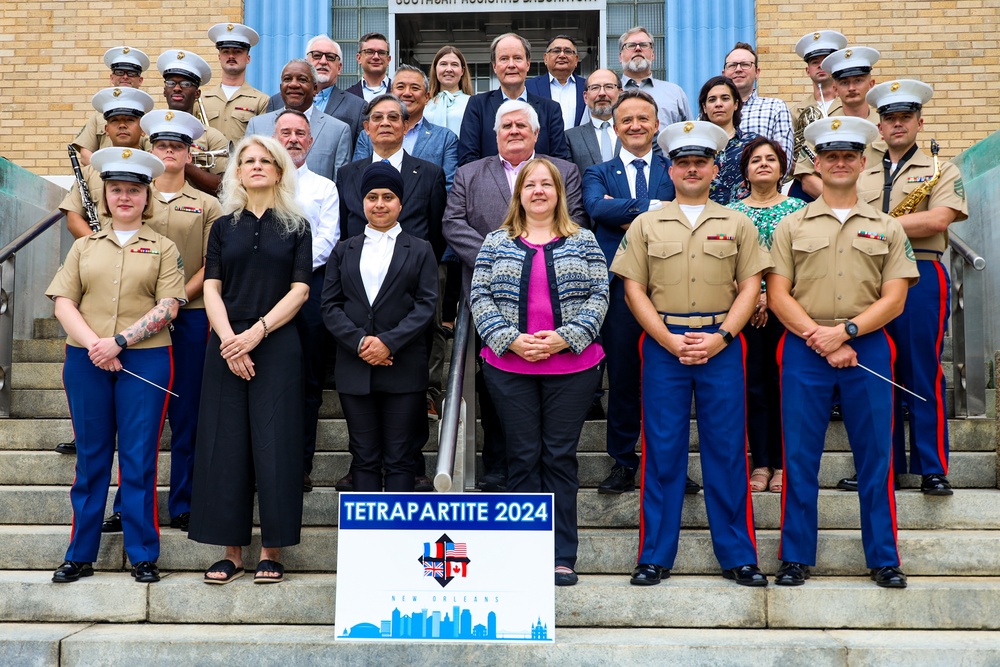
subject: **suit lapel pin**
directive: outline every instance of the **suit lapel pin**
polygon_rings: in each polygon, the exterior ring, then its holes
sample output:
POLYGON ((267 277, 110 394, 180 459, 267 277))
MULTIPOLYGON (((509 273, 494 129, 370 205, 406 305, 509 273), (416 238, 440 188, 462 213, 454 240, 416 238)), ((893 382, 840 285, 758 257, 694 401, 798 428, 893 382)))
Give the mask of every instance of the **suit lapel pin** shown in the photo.
POLYGON ((619 175, 623 174, 622 173, 622 171, 620 170, 616 170, 616 174, 619 175))

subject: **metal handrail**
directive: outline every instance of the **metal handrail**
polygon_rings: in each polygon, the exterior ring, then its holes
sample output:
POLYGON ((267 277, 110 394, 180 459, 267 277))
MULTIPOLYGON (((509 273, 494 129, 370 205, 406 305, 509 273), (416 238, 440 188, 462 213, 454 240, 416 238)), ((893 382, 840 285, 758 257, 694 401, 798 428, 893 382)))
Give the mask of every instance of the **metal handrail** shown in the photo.
POLYGON ((32 226, 0 250, 0 418, 9 418, 11 413, 11 376, 13 353, 15 291, 15 259, 16 253, 57 223, 65 216, 61 211, 55 211, 32 226))
POLYGON ((467 408, 462 398, 466 369, 466 349, 469 343, 470 319, 470 308, 465 298, 461 298, 455 323, 453 345, 445 399, 439 427, 439 447, 434 484, 436 491, 445 492, 451 490, 454 475, 457 447, 461 432, 469 427, 465 415, 467 408))
POLYGON ((949 231, 949 242, 953 249, 970 265, 978 271, 983 271, 986 266, 986 260, 968 245, 963 239, 953 232, 949 231))
POLYGON ((22 248, 60 221, 64 217, 64 213, 60 211, 56 211, 51 214, 28 229, 0 250, 0 264, 6 261, 22 248))

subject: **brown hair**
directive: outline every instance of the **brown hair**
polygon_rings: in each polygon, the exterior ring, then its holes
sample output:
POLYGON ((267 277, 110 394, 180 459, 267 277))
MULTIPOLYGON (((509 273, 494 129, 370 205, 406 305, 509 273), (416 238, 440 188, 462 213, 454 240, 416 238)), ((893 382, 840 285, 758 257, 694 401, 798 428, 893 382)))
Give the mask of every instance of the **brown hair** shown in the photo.
POLYGON ((467 61, 461 50, 451 45, 447 45, 438 50, 433 59, 430 69, 430 87, 429 96, 433 99, 442 89, 437 78, 436 67, 439 61, 443 56, 451 54, 456 55, 461 64, 463 72, 459 83, 459 87, 462 92, 470 96, 474 94, 471 82, 467 61))
POLYGON ((571 236, 579 231, 579 225, 570 218, 566 202, 566 191, 561 174, 552 162, 544 158, 535 158, 530 160, 522 167, 517 176, 514 186, 509 208, 506 216, 500 227, 506 230, 510 238, 519 238, 527 228, 527 217, 521 199, 521 192, 528 174, 538 166, 543 166, 547 168, 553 180, 557 195, 557 203, 554 213, 553 230, 556 236, 561 238, 571 236))
MULTIPOLYGON (((141 220, 144 223, 152 218, 154 214, 152 206, 152 191, 149 184, 145 184, 146 194, 146 202, 142 213, 141 220)), ((104 181, 104 185, 101 192, 101 198, 99 203, 100 209, 100 214, 111 217, 110 209, 107 203, 106 187, 108 183, 116 179, 111 179, 108 181, 104 181)), ((137 185, 144 185, 140 183, 134 183, 137 185)), ((132 183, 131 181, 123 181, 125 182, 132 183)))

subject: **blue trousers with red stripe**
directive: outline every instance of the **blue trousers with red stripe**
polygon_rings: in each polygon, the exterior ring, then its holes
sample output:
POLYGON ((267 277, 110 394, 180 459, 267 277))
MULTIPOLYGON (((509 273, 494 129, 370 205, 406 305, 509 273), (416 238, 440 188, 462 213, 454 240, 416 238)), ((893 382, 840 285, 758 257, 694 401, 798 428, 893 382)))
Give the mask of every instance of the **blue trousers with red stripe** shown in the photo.
POLYGON ((909 439, 910 449, 909 472, 921 475, 948 473, 949 442, 945 395, 945 382, 941 359, 950 306, 950 279, 944 266, 939 260, 917 259, 920 281, 909 289, 904 312, 886 327, 898 350, 894 368, 897 382, 925 398, 926 403, 899 391, 895 392, 893 443, 893 454, 897 472, 906 472, 906 442, 902 409, 905 402, 909 409, 909 439))
MULTIPOLYGON (((97 557, 117 437, 122 501, 122 518, 125 550, 131 563, 157 560, 159 553, 156 486, 158 445, 169 396, 162 391, 124 372, 109 373, 94 366, 84 348, 67 346, 63 378, 77 442, 76 475, 71 491, 73 522, 70 544, 64 559, 81 562, 93 562, 97 557)), ((164 387, 170 387, 173 371, 170 346, 134 350, 124 349, 118 357, 124 368, 164 387)))
MULTIPOLYGON (((784 484, 782 498, 782 518, 779 557, 784 561, 815 565, 818 534, 817 504, 819 488, 819 473, 834 392, 839 390, 841 408, 858 476, 862 536, 867 566, 873 568, 899 564, 896 536, 896 519, 891 448, 893 386, 860 368, 834 368, 797 336, 786 332, 778 348, 781 383, 782 427, 784 451, 784 484)), ((894 352, 891 341, 882 329, 859 337, 850 343, 857 354, 858 362, 886 377, 891 377, 894 352)))
MULTIPOLYGON (((704 365, 686 366, 650 336, 641 337, 643 434, 642 485, 639 563, 672 568, 677 553, 688 461, 691 401, 695 396, 706 507, 715 555, 723 569, 758 563, 750 493, 745 422, 745 343, 741 335, 704 365)), ((710 334, 718 327, 699 330, 710 334)), ((683 329, 670 328, 673 333, 684 333, 683 329)))

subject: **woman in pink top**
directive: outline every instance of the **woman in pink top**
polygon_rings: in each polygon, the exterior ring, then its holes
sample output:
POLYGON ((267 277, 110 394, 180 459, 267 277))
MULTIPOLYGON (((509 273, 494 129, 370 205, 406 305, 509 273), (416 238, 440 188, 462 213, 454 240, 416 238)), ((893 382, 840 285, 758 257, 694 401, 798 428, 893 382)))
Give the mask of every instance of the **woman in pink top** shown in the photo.
POLYGON ((578 483, 577 442, 601 374, 597 367, 604 354, 597 339, 608 305, 608 278, 605 257, 591 232, 578 226, 568 215, 564 184, 556 167, 546 159, 530 160, 516 178, 508 214, 499 229, 487 235, 475 265, 471 291, 472 313, 483 343, 484 377, 503 424, 509 470, 508 492, 554 493, 555 557, 555 585, 576 584, 575 564, 578 544, 576 516, 578 483))

